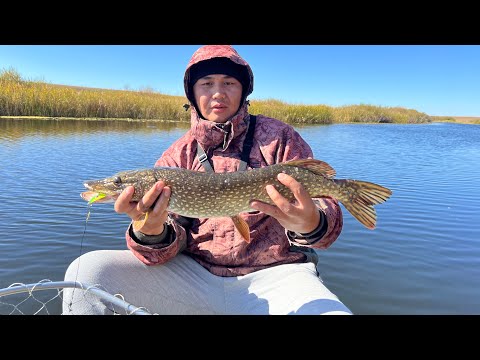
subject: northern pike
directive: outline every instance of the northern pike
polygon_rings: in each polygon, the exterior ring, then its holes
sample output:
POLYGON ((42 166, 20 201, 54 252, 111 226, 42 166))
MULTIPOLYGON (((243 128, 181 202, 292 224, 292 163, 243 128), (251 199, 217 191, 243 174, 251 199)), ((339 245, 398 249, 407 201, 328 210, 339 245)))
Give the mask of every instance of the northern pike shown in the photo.
POLYGON ((89 190, 81 193, 81 197, 90 203, 97 202, 106 202, 115 200, 126 187, 132 185, 135 189, 132 201, 139 201, 143 196, 157 181, 161 180, 172 189, 167 210, 182 216, 197 218, 230 217, 245 240, 250 243, 249 225, 239 216, 243 212, 256 211, 249 206, 250 200, 259 200, 269 204, 273 204, 265 188, 267 184, 273 185, 283 196, 291 201, 295 199, 293 193, 284 185, 277 180, 277 174, 282 172, 291 176, 301 183, 312 198, 331 197, 336 199, 361 223, 370 230, 376 227, 376 212, 373 205, 384 203, 392 194, 390 189, 370 182, 348 179, 334 179, 336 172, 328 163, 314 159, 294 160, 245 171, 218 173, 199 172, 182 168, 160 167, 123 171, 107 178, 85 181, 84 186, 89 190))

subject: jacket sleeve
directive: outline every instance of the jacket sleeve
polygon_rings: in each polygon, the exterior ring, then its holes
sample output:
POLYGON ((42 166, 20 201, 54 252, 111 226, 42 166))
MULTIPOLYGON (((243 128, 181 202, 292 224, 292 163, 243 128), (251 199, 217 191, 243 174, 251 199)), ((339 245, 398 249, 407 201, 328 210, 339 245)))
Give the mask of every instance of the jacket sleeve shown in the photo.
MULTIPOLYGON (((173 258, 179 253, 183 251, 186 247, 187 237, 187 230, 189 225, 188 221, 181 221, 186 219, 170 213, 167 219, 166 226, 169 226, 169 236, 161 242, 157 244, 141 244, 133 233, 132 226, 130 225, 126 232, 126 240, 127 246, 140 261, 147 265, 153 265, 162 264, 173 258)), ((155 166, 166 166, 177 167, 177 166, 172 158, 164 154, 155 164, 155 166)))
POLYGON ((337 200, 327 197, 323 198, 313 199, 317 207, 325 215, 324 220, 326 223, 326 230, 324 234, 318 237, 296 236, 291 231, 286 231, 287 236, 291 244, 299 246, 303 246, 321 249, 327 249, 339 236, 343 227, 343 214, 337 200))
MULTIPOLYGON (((327 249, 339 236, 343 227, 343 216, 341 208, 337 200, 330 197, 313 199, 318 209, 325 215, 326 225, 326 232, 320 237, 307 239, 299 237, 293 237, 291 233, 286 231, 287 236, 291 244, 299 246, 303 246, 320 249, 327 249)), ((282 162, 294 159, 298 159, 313 158, 313 153, 311 148, 295 129, 291 128, 287 128, 284 133, 283 141, 279 143, 279 147, 277 153, 277 161, 282 162)))

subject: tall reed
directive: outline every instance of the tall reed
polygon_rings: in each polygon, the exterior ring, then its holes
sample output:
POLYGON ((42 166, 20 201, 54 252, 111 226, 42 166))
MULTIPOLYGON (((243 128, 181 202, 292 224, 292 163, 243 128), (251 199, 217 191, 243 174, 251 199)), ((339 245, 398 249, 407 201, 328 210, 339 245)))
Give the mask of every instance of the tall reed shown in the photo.
MULTIPOLYGON (((190 112, 185 110, 183 106, 187 101, 186 97, 161 94, 148 89, 138 91, 101 89, 51 84, 41 81, 35 81, 24 79, 14 68, 0 70, 0 116, 29 116, 52 117, 87 118, 116 118, 138 120, 168 120, 189 122, 190 112)), ((250 101, 250 112, 273 117, 288 123, 319 124, 344 123, 350 122, 377 123, 387 122, 392 123, 414 123, 431 122, 432 118, 428 115, 415 110, 396 107, 385 107, 369 105, 354 105, 335 107, 324 105, 314 105, 292 104, 273 99, 250 101)))

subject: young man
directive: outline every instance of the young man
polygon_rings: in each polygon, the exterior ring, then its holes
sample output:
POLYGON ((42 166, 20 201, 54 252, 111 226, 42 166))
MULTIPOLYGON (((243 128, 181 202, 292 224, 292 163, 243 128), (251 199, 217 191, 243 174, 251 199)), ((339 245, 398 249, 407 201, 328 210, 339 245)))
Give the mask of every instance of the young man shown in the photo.
MULTIPOLYGON (((257 211, 240 215, 249 224, 251 240, 248 244, 237 231, 231 218, 191 219, 167 211, 171 190, 160 180, 137 202, 132 202, 133 187, 126 188, 115 202, 115 211, 137 221, 149 210, 149 216, 140 228, 129 227, 126 232, 128 251, 96 251, 83 255, 77 280, 90 284, 102 284, 109 292, 122 294, 127 301, 157 314, 351 314, 350 310, 324 286, 316 270, 317 256, 313 248, 326 249, 338 238, 343 226, 342 213, 337 200, 330 198, 311 199, 300 183, 288 175, 280 174, 278 180, 291 189, 296 201, 290 202, 269 185, 265 188, 273 202, 273 206, 253 200, 250 206, 257 211)), ((253 91, 253 74, 249 65, 232 46, 210 45, 199 48, 188 63, 184 78, 185 93, 191 108, 191 129, 168 148, 156 162, 155 166, 181 167, 197 171, 231 172, 241 170, 242 154, 251 135, 251 148, 247 161, 246 171, 294 159, 313 158, 312 150, 293 127, 278 120, 261 115, 254 117, 248 113, 248 97, 253 91)), ((110 304, 87 301, 79 291, 72 296, 72 290, 65 291, 64 313, 101 314, 111 313, 110 304)), ((67 269, 66 280, 72 280, 78 268, 78 259, 67 269)))

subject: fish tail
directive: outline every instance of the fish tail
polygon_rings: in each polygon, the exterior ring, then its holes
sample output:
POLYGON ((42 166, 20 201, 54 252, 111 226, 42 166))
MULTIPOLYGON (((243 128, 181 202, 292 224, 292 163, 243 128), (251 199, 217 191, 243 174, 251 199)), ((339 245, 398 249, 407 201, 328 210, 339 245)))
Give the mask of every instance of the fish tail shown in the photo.
POLYGON ((343 180, 332 180, 340 187, 342 195, 338 197, 339 200, 352 215, 361 223, 366 227, 370 229, 374 229, 376 225, 376 220, 377 216, 373 205, 379 204, 384 202, 392 195, 392 191, 389 189, 374 183, 363 181, 341 179, 343 180))

